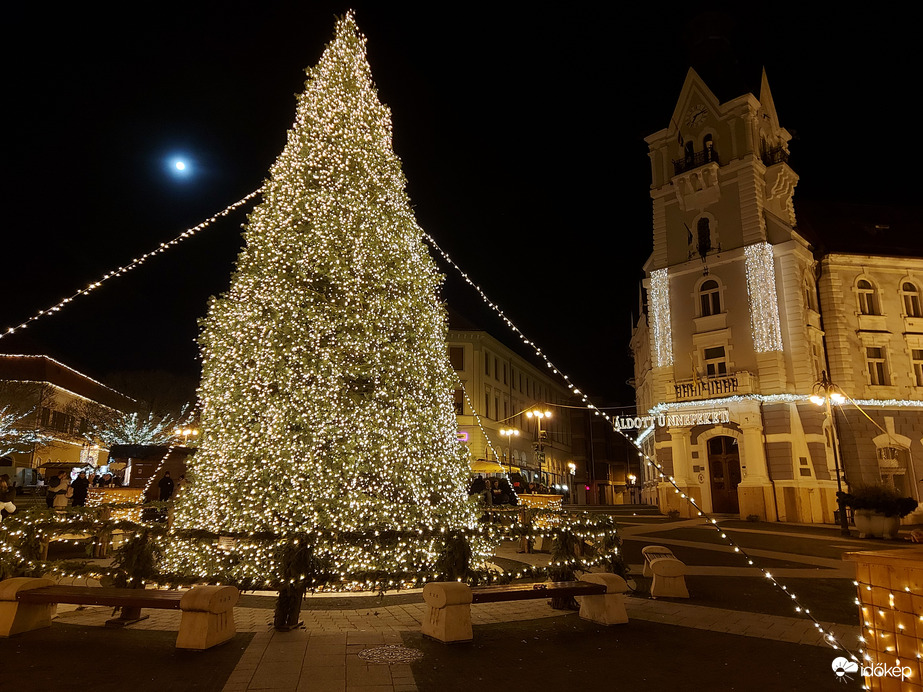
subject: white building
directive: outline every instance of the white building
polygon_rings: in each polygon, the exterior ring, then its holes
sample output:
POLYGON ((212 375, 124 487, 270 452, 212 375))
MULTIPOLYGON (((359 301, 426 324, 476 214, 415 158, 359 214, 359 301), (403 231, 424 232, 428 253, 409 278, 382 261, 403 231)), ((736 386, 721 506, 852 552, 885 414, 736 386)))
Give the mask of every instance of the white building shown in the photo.
MULTIPOLYGON (((486 332, 450 310, 450 327, 447 340, 450 360, 463 386, 454 392, 459 434, 470 450, 471 458, 498 461, 504 466, 522 474, 527 481, 542 481, 549 486, 573 485, 571 477, 585 478, 583 467, 577 475, 570 472, 575 457, 572 449, 571 410, 565 406, 573 400, 568 389, 486 332), (527 412, 551 412, 550 418, 527 417, 527 412), (510 435, 500 434, 504 430, 515 431, 510 435)), ((573 498, 583 502, 583 496, 573 498)))
MULTIPOLYGON (((689 70, 668 127, 646 138, 652 167, 653 251, 644 268, 648 305, 632 337, 638 411, 665 414, 644 439, 646 450, 681 489, 708 511, 794 522, 833 522, 836 484, 833 428, 823 411, 807 399, 824 370, 853 399, 863 399, 876 429, 849 427, 856 440, 847 439, 843 429, 865 414, 845 407, 837 413, 847 481, 889 481, 918 498, 921 460, 923 373, 923 330, 918 323, 923 260, 829 254, 821 259, 798 225, 792 197, 799 178, 788 164, 790 134, 780 124, 765 73, 757 97, 752 92, 721 102, 693 69, 689 70)), ((644 498, 689 517, 694 511, 652 467, 645 467, 644 498)))

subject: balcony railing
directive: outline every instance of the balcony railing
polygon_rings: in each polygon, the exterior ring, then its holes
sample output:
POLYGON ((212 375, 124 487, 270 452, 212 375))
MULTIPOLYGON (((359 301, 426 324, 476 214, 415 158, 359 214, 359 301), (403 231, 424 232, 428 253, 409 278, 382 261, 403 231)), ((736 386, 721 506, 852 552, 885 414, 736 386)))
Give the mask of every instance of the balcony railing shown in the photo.
POLYGON ((750 372, 740 371, 735 373, 719 377, 702 378, 674 382, 674 391, 675 401, 683 401, 752 393, 755 387, 755 379, 750 372))
POLYGON ((682 173, 712 162, 720 164, 719 158, 717 152, 712 148, 698 152, 687 154, 684 158, 673 160, 674 171, 674 175, 678 175, 682 173))
POLYGON ((769 166, 781 163, 788 163, 789 157, 789 153, 781 146, 776 146, 761 151, 761 158, 764 165, 769 166))

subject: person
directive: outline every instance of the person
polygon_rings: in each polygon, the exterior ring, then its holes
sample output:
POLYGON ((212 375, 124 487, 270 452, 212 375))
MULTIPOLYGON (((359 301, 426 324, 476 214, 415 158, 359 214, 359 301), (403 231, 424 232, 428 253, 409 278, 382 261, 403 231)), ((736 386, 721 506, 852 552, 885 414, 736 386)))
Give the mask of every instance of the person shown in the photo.
POLYGON ((8 474, 2 474, 0 477, 0 516, 4 517, 16 512, 16 506, 14 502, 16 495, 15 487, 11 484, 10 479, 8 474))
POLYGON ((73 491, 72 494, 72 506, 85 506, 88 493, 89 483, 86 471, 80 471, 77 478, 73 482, 71 485, 73 491))
POLYGON ((174 490, 174 483, 170 476, 170 472, 166 471, 161 479, 158 483, 159 493, 159 501, 164 502, 168 501, 172 495, 174 490))
POLYGON ((179 496, 185 489, 188 484, 185 474, 181 474, 176 483, 176 495, 179 496))
POLYGON ((477 477, 472 480, 469 489, 469 495, 474 495, 483 493, 485 489, 485 482, 483 477, 479 474, 477 477))
POLYGON ((46 503, 48 508, 57 508, 66 507, 67 503, 67 496, 68 484, 66 478, 66 473, 62 471, 50 479, 46 496, 46 503))
POLYGON ((509 504, 509 496, 501 486, 499 479, 494 479, 492 491, 493 497, 493 505, 500 505, 509 504))

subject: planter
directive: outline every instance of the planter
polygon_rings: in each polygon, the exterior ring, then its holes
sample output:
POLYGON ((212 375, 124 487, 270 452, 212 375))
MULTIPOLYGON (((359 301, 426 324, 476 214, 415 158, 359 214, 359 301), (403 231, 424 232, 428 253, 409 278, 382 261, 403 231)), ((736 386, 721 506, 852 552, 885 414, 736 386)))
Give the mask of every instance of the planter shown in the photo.
POLYGON ((860 538, 867 538, 872 537, 893 539, 897 537, 900 526, 900 517, 896 516, 887 516, 874 510, 858 509, 854 511, 854 521, 860 538))

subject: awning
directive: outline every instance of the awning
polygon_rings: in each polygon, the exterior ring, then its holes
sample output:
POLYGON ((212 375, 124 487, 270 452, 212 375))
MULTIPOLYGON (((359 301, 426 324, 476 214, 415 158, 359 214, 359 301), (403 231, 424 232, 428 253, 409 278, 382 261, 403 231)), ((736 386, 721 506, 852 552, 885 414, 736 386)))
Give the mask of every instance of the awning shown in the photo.
POLYGON ((500 473, 504 471, 504 467, 499 464, 498 462, 481 459, 470 462, 469 467, 472 472, 496 473, 500 473))

